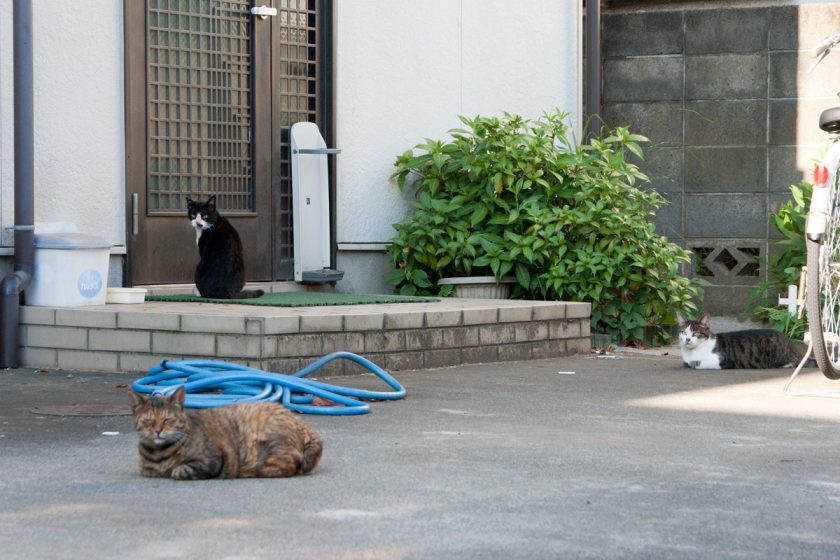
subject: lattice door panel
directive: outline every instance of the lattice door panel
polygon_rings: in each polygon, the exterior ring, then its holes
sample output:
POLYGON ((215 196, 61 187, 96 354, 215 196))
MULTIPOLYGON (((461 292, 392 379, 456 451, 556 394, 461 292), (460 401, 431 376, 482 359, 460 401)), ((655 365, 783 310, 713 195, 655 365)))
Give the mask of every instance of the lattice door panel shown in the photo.
POLYGON ((314 122, 323 128, 319 107, 322 97, 320 38, 319 26, 321 3, 315 0, 278 0, 278 15, 274 24, 279 24, 275 37, 276 74, 274 87, 279 90, 278 103, 275 107, 276 130, 279 141, 275 154, 279 159, 279 190, 276 194, 277 210, 277 254, 281 276, 288 279, 293 277, 293 227, 291 174, 289 132, 291 125, 297 122, 314 122))
POLYGON ((181 213, 185 207, 185 196, 203 198, 216 193, 218 205, 228 214, 253 212, 255 204, 251 139, 251 80, 252 64, 250 0, 147 0, 147 108, 148 174, 147 213, 181 213))

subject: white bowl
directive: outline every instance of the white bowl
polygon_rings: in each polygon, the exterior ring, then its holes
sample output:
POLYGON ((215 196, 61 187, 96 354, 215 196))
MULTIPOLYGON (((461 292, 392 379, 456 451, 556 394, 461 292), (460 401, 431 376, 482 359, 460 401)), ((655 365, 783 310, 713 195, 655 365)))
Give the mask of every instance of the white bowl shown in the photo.
POLYGON ((106 294, 106 303, 113 304, 132 304, 143 303, 145 299, 145 295, 147 291, 145 288, 116 288, 108 287, 106 294))

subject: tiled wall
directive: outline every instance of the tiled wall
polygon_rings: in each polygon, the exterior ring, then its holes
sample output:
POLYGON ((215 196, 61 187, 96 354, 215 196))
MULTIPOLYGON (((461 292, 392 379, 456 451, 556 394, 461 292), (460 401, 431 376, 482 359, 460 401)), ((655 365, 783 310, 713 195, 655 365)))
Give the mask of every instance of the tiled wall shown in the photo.
POLYGON ((767 277, 761 264, 779 237, 770 222, 770 213, 789 197, 788 186, 807 176, 827 137, 816 125, 821 110, 840 104, 834 94, 840 90, 840 51, 833 53, 812 73, 807 75, 811 47, 827 35, 840 32, 840 3, 755 6, 737 2, 671 2, 667 4, 643 2, 618 2, 605 10, 603 21, 603 117, 610 126, 625 125, 651 139, 642 168, 651 178, 653 187, 665 195, 672 204, 660 210, 655 220, 661 233, 694 251, 696 259, 688 273, 710 281, 703 307, 714 314, 736 314, 747 309, 750 291, 767 277))

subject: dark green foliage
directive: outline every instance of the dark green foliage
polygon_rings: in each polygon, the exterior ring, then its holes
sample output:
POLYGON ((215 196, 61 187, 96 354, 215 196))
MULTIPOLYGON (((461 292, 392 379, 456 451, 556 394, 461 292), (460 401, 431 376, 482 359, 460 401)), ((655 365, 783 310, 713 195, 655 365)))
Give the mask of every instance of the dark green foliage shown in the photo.
POLYGON ((786 309, 781 309, 776 306, 776 294, 780 293, 787 294, 787 285, 799 285, 800 273, 806 262, 805 231, 805 222, 813 188, 811 183, 804 181, 790 187, 791 199, 781 205, 778 212, 771 214, 774 226, 784 237, 774 243, 783 248, 782 253, 770 257, 767 262, 770 279, 753 291, 751 305, 754 317, 768 322, 775 328, 785 333, 792 338, 800 340, 807 329, 807 323, 805 319, 792 318, 786 309))
POLYGON ((657 234, 650 219, 655 209, 666 202, 658 193, 637 187, 648 179, 628 158, 628 152, 643 157, 639 143, 647 139, 621 128, 603 130, 601 136, 585 144, 574 143, 565 113, 555 112, 535 121, 507 114, 502 118, 460 118, 466 128, 451 130, 449 141, 429 140, 397 157, 395 177, 400 188, 415 188, 415 211, 394 227, 396 231, 388 251, 394 268, 388 278, 402 294, 447 294, 451 288, 438 288, 440 277, 477 275, 516 276, 513 298, 592 301, 592 330, 611 334, 621 341, 643 339, 645 327, 673 324, 676 311, 692 316, 697 309, 692 301, 701 290, 678 273, 679 266, 690 261, 686 251, 657 234))

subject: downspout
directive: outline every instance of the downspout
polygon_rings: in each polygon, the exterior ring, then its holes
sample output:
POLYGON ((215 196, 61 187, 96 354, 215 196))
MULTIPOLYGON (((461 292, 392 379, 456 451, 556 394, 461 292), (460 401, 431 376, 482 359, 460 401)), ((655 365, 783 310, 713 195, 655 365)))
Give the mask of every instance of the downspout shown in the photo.
POLYGON ((587 141, 592 137, 598 134, 600 127, 599 115, 601 111, 601 49, 600 45, 601 35, 600 0, 586 0, 585 54, 586 58, 585 79, 586 93, 585 97, 586 119, 587 127, 585 133, 585 137, 587 141))
POLYGON ((0 283, 0 352, 0 368, 19 367, 19 337, 20 297, 32 280, 34 269, 34 160, 33 127, 33 60, 32 37, 32 0, 14 0, 13 11, 14 128, 14 271, 4 277, 0 283))

